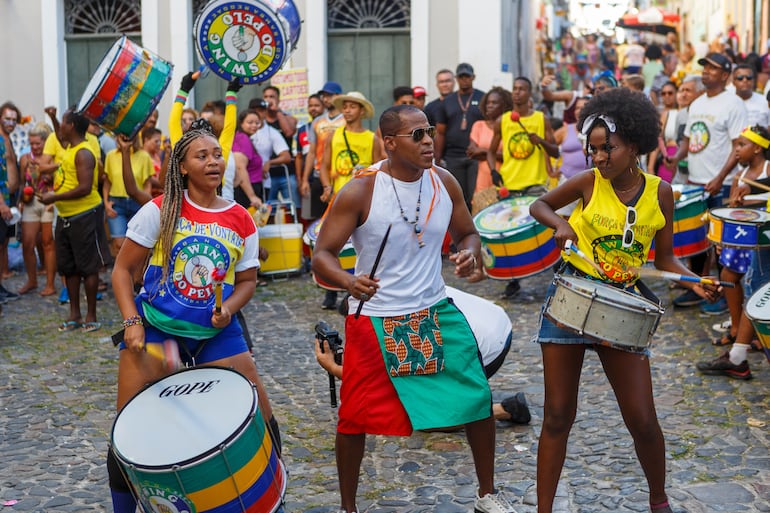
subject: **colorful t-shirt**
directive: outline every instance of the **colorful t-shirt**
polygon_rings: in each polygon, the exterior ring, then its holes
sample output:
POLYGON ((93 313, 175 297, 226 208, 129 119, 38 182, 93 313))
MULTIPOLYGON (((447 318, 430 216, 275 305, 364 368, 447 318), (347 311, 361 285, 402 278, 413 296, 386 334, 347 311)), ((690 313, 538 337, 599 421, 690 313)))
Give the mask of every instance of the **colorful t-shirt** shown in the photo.
MULTIPOLYGON (((602 177, 600 172, 594 167, 594 186, 590 202, 586 206, 580 200, 568 221, 577 235, 579 249, 603 267, 612 270, 639 267, 646 263, 650 248, 657 232, 665 226, 665 218, 660 208, 658 196, 659 177, 645 173, 640 174, 645 180, 643 193, 634 206, 638 218, 631 228, 635 238, 629 247, 623 248, 623 237, 628 207, 618 199, 610 181, 602 177)), ((579 270, 598 279, 606 280, 607 276, 600 276, 592 266, 573 252, 569 255, 563 252, 561 257, 579 270)), ((617 281, 628 281, 619 276, 617 281)))
POLYGON ((545 139, 545 118, 543 112, 535 111, 532 115, 519 117, 521 124, 510 119, 511 111, 503 113, 501 120, 501 143, 503 147, 503 162, 500 171, 505 187, 512 191, 519 191, 535 185, 546 185, 548 178, 546 163, 546 153, 541 147, 532 143, 527 133, 533 133, 545 139))
POLYGON ((136 299, 149 323, 174 335, 200 340, 211 338, 221 331, 210 323, 215 300, 215 291, 211 276, 215 269, 225 269, 226 273, 222 286, 223 301, 233 293, 236 273, 258 267, 258 233, 251 215, 242 207, 234 202, 221 209, 203 208, 191 202, 186 191, 171 253, 171 262, 163 262, 160 247, 160 210, 162 196, 144 205, 128 224, 127 237, 141 246, 154 249, 144 277, 144 285, 136 299), (164 265, 169 267, 167 280, 161 283, 164 265))
POLYGON ((314 120, 308 133, 308 138, 310 142, 316 144, 316 151, 314 169, 319 170, 322 161, 325 145, 336 129, 345 125, 345 120, 341 113, 334 118, 330 118, 328 112, 326 112, 314 120))

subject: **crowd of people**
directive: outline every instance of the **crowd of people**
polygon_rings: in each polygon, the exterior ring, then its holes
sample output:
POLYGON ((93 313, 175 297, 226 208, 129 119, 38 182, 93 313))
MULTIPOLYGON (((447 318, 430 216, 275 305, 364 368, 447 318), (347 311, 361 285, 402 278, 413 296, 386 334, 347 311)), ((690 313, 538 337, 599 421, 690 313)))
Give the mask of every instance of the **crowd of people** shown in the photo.
MULTIPOLYGON (((739 54, 727 38, 703 47, 676 41, 616 43, 611 37, 566 35, 545 47, 541 77, 516 76, 510 86, 478 90, 473 66, 467 62, 435 73, 438 97, 428 102, 424 86, 394 86, 392 107, 379 114, 365 95, 331 80, 307 99, 307 125, 280 109, 280 88, 268 85, 242 112, 237 112, 238 80, 230 81, 225 99, 211 99, 198 111, 186 105, 196 74, 184 76, 170 113, 167 135, 157 126, 158 112, 152 113, 135 139, 110 135, 71 108, 59 118, 55 108, 44 109, 48 117, 19 136, 20 109, 8 101, 0 109, 0 304, 34 295, 55 296, 71 307, 59 331, 98 331, 97 303, 109 272, 125 329, 120 338, 119 407, 168 369, 145 350, 147 344, 177 339, 184 362, 233 366, 259 387, 260 411, 280 452, 278 427, 237 315, 256 287, 268 284, 258 275, 259 261, 271 258, 260 246, 255 221, 266 206, 289 205, 306 229, 320 218, 324 221, 313 250, 312 271, 328 285, 321 307, 347 312, 345 370, 318 349, 316 355, 328 372, 344 378, 336 444, 342 512, 357 512, 356 495, 365 434, 409 435, 412 431, 464 425, 478 475, 477 513, 509 513, 515 510, 494 482, 494 418, 526 423, 531 419, 522 394, 493 406, 487 379, 505 358, 512 336, 509 323, 486 337, 500 344, 490 361, 477 357, 483 337, 441 278, 444 254, 457 275, 472 282, 485 278, 481 242, 471 214, 483 210, 489 195, 531 198, 531 217, 551 230, 562 255, 556 274, 594 280, 654 300, 632 271, 612 281, 606 266, 628 270, 643 266, 654 243, 656 268, 694 278, 712 275, 738 286, 726 290, 707 282, 683 281, 672 305, 730 319, 717 325, 716 347, 730 346, 719 357, 696 365, 702 373, 750 380, 747 352, 761 350, 744 308, 746 298, 769 281, 769 250, 719 245, 681 260, 674 256, 674 214, 678 198, 670 184, 701 187, 708 207, 766 206, 750 199, 770 180, 770 55, 739 54), (1 285, 8 272, 8 241, 15 236, 21 243, 27 281, 15 292, 1 285), (356 250, 356 274, 341 267, 338 255, 347 243, 356 250), (404 357, 397 347, 426 334, 424 344, 404 357), (85 289, 86 313, 81 312, 80 287, 85 289), (374 131, 365 127, 366 119, 379 119, 374 131), (446 405, 446 392, 462 399, 446 405), (12 206, 22 213, 17 227, 12 206)), ((551 511, 576 411, 580 371, 586 347, 596 350, 614 390, 649 485, 651 511, 672 512, 665 490, 665 449, 655 412, 647 348, 644 344, 603 342, 565 329, 547 314, 547 299, 535 337, 543 354, 546 398, 538 454, 538 512, 551 511)), ((135 499, 111 451, 107 460, 115 512, 135 511, 135 499)), ((514 276, 500 293, 507 300, 527 300, 530 296, 514 276)), ((558 292, 558 277, 545 293, 548 299, 558 292)))

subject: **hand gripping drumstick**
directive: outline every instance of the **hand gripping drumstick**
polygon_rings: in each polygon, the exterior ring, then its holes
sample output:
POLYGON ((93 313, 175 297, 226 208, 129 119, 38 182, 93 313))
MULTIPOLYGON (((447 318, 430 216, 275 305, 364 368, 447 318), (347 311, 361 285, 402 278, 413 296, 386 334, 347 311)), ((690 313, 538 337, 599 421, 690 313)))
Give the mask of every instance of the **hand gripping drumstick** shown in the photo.
MULTIPOLYGON (((380 246, 370 274, 368 279, 373 279, 380 260, 391 230, 393 224, 389 224, 380 246)), ((359 318, 364 302, 363 300, 360 300, 354 317, 355 319, 359 318)))
POLYGON ((213 270, 211 276, 214 287, 215 293, 215 310, 216 314, 221 314, 222 298, 222 284, 226 275, 226 269, 217 267, 213 270))
POLYGON ((161 344, 152 343, 150 344, 145 344, 145 352, 150 355, 162 361, 164 369, 167 371, 175 371, 181 368, 182 364, 177 344, 174 340, 168 339, 161 344))
POLYGON ((734 282, 729 282, 694 276, 684 275, 672 272, 642 267, 637 268, 632 268, 629 270, 639 276, 643 276, 654 277, 672 280, 689 282, 714 285, 718 287, 734 288, 735 286, 734 282))
POLYGON ((601 275, 607 276, 602 268, 593 260, 590 258, 575 245, 572 241, 568 239, 565 243, 565 247, 564 249, 568 256, 572 251, 573 251, 587 262, 601 275))

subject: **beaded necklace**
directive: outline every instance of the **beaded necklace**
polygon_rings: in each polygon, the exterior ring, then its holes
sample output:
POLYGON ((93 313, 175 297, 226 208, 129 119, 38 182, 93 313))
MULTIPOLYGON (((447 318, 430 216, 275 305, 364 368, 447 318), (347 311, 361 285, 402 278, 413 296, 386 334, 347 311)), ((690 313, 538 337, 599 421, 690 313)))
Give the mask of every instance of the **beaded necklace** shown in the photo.
POLYGON ((422 184, 425 173, 423 170, 420 180, 420 186, 416 205, 414 221, 409 221, 405 213, 396 189, 394 179, 391 173, 389 171, 388 173, 391 179, 391 182, 393 189, 399 208, 402 219, 408 224, 413 225, 413 229, 417 237, 419 248, 425 247, 425 243, 422 239, 422 228, 418 225, 420 212, 421 202, 422 184))

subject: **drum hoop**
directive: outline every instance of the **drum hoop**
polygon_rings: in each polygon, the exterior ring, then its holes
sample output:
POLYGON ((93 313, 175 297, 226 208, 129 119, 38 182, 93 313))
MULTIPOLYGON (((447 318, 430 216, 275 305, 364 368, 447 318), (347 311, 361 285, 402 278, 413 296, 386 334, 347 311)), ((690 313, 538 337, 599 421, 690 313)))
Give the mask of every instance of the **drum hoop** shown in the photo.
POLYGON ((665 312, 662 306, 644 297, 613 286, 605 283, 587 279, 572 275, 557 275, 556 280, 557 284, 562 283, 568 288, 574 291, 579 295, 590 298, 591 294, 587 294, 576 286, 571 285, 568 281, 569 278, 591 283, 597 283, 604 287, 608 287, 619 294, 624 298, 636 303, 640 306, 648 305, 653 308, 634 308, 634 305, 613 302, 609 301, 609 297, 603 297, 599 294, 596 295, 595 301, 610 305, 623 310, 638 313, 643 313, 646 315, 652 312, 656 312, 661 317, 665 312))
POLYGON ((719 207, 721 208, 716 208, 709 211, 709 216, 722 221, 726 221, 730 223, 748 226, 760 226, 770 222, 770 215, 758 209, 737 208, 719 207), (760 214, 759 219, 755 221, 745 220, 739 220, 721 216, 715 211, 721 211, 719 210, 733 211, 737 210, 752 211, 760 214))
POLYGON ((258 404, 256 388, 244 375, 234 369, 222 366, 202 366, 185 368, 165 376, 148 384, 129 400, 117 414, 111 430, 110 441, 116 457, 125 464, 146 471, 161 471, 177 469, 181 470, 194 464, 203 463, 239 438, 245 429, 252 421, 258 411, 257 404, 258 404), (121 454, 114 441, 114 431, 121 414, 131 402, 141 395, 141 393, 163 380, 176 375, 197 369, 216 369, 228 371, 241 377, 251 386, 253 391, 251 408, 245 419, 225 440, 220 442, 214 447, 194 457, 176 463, 161 465, 145 465, 128 460, 121 454))

